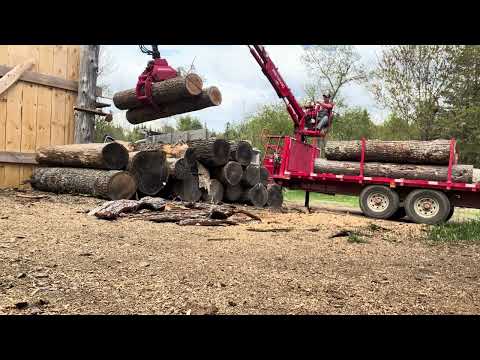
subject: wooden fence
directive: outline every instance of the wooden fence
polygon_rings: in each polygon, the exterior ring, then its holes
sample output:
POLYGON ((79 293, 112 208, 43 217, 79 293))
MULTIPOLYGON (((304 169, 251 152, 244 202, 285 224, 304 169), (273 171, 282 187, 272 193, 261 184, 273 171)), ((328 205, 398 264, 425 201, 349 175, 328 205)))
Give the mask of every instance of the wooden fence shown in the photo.
POLYGON ((73 143, 74 137, 74 108, 77 98, 80 46, 76 45, 69 46, 59 45, 33 46, 22 46, 0 45, 0 77, 13 67, 30 59, 34 60, 34 66, 27 72, 12 86, 0 96, 0 188, 13 187, 22 187, 22 182, 30 177, 35 163, 34 158, 34 152, 41 146, 53 144, 66 144, 73 143))

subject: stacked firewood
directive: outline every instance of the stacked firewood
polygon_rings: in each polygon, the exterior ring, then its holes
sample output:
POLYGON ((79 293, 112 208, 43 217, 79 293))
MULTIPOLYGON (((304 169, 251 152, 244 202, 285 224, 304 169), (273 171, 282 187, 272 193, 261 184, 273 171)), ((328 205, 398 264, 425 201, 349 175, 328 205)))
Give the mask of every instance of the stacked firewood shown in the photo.
MULTIPOLYGON (((450 159, 450 140, 440 140, 430 141, 391 141, 369 140, 365 141, 364 176, 412 179, 417 179, 435 181, 447 181, 448 175, 448 167, 450 159)), ((325 159, 319 157, 315 161, 315 173, 330 173, 338 175, 360 175, 361 141, 331 141, 326 144, 325 151, 325 159)), ((479 172, 471 165, 457 164, 452 166, 452 181, 470 183, 477 180, 475 175, 479 172)))
POLYGON ((223 202, 249 204, 259 207, 269 206, 281 207, 283 198, 281 186, 269 184, 269 173, 264 167, 251 163, 254 151, 247 141, 230 142, 222 139, 194 140, 184 144, 175 144, 127 143, 119 141, 102 144, 80 144, 43 147, 37 153, 37 161, 40 166, 35 169, 31 181, 32 186, 40 190, 61 193, 87 194, 111 200, 128 199, 134 197, 153 196, 190 202, 204 201, 213 204, 218 204, 223 202))
POLYGON ((152 84, 150 103, 141 101, 137 98, 136 89, 131 89, 115 93, 113 99, 114 105, 121 110, 127 110, 126 115, 127 120, 132 124, 138 124, 158 119, 220 105, 222 100, 221 92, 217 87, 213 86, 204 89, 202 79, 197 74, 191 73, 185 76, 181 76, 152 84))

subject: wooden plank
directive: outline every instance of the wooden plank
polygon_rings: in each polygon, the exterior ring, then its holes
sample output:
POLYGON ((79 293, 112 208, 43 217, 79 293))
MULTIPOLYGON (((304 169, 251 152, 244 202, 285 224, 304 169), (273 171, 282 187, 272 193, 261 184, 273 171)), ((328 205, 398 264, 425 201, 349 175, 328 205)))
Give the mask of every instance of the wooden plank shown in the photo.
POLYGON ((24 152, 2 151, 0 151, 0 163, 24 164, 29 164, 36 165, 38 164, 35 159, 37 153, 33 152, 28 153, 24 152))
MULTIPOLYGON (((37 112, 37 122, 36 145, 36 150, 40 147, 50 145, 51 131, 52 100, 53 96, 53 88, 41 86, 38 89, 37 112)), ((47 74, 53 74, 53 46, 39 46, 39 59, 38 63, 40 72, 47 74)))
POLYGON ((28 70, 34 65, 34 59, 31 59, 23 63, 17 65, 0 79, 0 94, 4 93, 11 86, 28 70))
MULTIPOLYGON (((6 140, 5 135, 6 130, 7 108, 7 94, 5 93, 0 96, 0 151, 5 151, 6 140)), ((8 45, 0 45, 0 63, 8 63, 8 45)), ((3 164, 0 164, 0 188, 4 188, 5 169, 3 164)))
MULTIPOLYGON (((74 121, 74 107, 77 101, 77 94, 70 92, 66 94, 66 132, 65 136, 66 144, 74 144, 74 130, 75 126, 74 121)), ((78 45, 74 45, 72 46, 68 46, 67 73, 67 80, 78 80, 79 74, 79 64, 80 58, 78 45)))
MULTIPOLYGON (((78 81, 69 79, 64 79, 60 77, 51 75, 42 72, 26 71, 20 78, 21 81, 27 82, 35 84, 61 89, 68 90, 76 93, 78 90, 78 81)), ((3 76, 13 69, 13 66, 1 65, 0 63, 0 77, 3 76)), ((101 87, 96 87, 96 97, 102 97, 103 93, 101 87)))
MULTIPOLYGON (((50 141, 52 145, 62 145, 66 143, 65 135, 66 129, 65 113, 66 101, 66 94, 64 90, 60 89, 54 89, 53 92, 52 111, 51 132, 51 137, 50 141)), ((67 63, 68 51, 66 46, 60 45, 56 45, 54 48, 54 57, 53 68, 55 76, 66 79, 67 73, 67 63)))

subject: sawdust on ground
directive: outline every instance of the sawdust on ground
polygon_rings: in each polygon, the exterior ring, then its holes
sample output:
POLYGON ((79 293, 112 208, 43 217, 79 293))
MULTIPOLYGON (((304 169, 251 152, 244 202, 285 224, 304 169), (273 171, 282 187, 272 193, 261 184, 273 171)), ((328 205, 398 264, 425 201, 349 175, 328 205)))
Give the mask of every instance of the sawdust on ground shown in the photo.
POLYGON ((100 220, 85 214, 103 200, 86 197, 29 192, 30 195, 47 194, 43 199, 29 199, 11 191, 0 191, 0 313, 7 314, 423 314, 480 313, 479 246, 431 245, 425 239, 425 226, 403 222, 375 221, 345 210, 323 207, 310 214, 291 211, 284 213, 262 210, 255 211, 264 221, 226 227, 179 226, 174 224, 162 224, 127 218, 112 221, 100 220), (329 238, 342 230, 357 231, 366 242, 350 242, 348 236, 329 238), (253 232, 251 229, 276 229, 278 232, 253 232))

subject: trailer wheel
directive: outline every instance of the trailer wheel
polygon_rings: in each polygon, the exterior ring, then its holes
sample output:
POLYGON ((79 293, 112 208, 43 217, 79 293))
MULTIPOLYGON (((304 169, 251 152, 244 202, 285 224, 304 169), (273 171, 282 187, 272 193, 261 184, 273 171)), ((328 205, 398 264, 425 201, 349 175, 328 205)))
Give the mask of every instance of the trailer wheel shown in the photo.
POLYGON ((454 205, 451 205, 451 208, 449 213, 446 219, 445 218, 445 222, 449 221, 452 217, 454 213, 455 209, 454 205))
POLYGON ((404 218, 406 215, 406 211, 404 207, 399 207, 397 210, 389 219, 394 220, 398 220, 404 218))
POLYGON ((408 217, 416 223, 428 224, 433 225, 445 222, 451 211, 451 205, 449 200, 446 195, 442 192, 434 190, 418 189, 411 192, 405 199, 405 207, 408 217))
POLYGON ((360 208, 365 215, 372 218, 383 219, 388 219, 392 217, 399 208, 400 201, 398 194, 385 186, 377 185, 372 185, 364 188, 361 193, 359 199, 360 208))

